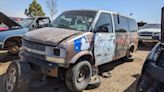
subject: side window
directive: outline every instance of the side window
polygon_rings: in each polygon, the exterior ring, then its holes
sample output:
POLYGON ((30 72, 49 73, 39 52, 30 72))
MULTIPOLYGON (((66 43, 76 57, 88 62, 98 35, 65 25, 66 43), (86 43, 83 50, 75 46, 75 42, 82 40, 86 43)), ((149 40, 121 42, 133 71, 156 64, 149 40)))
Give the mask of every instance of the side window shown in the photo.
POLYGON ((111 14, 105 13, 101 13, 97 22, 97 23, 95 27, 97 28, 101 26, 106 26, 108 29, 107 28, 108 32, 112 33, 113 32, 113 28, 112 21, 111 14))
POLYGON ((131 19, 127 20, 129 21, 129 31, 132 32, 136 32, 138 30, 138 26, 135 20, 131 19))
POLYGON ((123 16, 114 14, 114 18, 115 28, 117 33, 123 33, 128 31, 129 29, 128 22, 128 18, 127 18, 123 16))

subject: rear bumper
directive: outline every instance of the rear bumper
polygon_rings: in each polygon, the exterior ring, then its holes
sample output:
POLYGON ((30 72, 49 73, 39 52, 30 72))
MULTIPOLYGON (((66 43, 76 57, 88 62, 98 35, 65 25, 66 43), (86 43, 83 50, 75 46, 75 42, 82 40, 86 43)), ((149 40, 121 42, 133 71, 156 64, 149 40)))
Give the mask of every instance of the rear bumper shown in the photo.
POLYGON ((164 68, 162 68, 158 66, 153 63, 151 63, 147 64, 147 66, 145 68, 145 72, 149 74, 147 75, 151 75, 149 77, 153 78, 152 79, 157 81, 160 82, 164 83, 164 76, 163 78, 164 74, 164 68))

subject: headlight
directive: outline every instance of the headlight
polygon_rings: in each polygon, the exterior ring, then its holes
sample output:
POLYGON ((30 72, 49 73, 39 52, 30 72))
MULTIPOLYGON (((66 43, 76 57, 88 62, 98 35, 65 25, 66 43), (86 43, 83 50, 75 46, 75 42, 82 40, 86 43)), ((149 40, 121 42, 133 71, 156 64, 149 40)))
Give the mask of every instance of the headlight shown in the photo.
POLYGON ((53 56, 58 57, 64 58, 66 54, 66 50, 63 48, 59 48, 51 47, 47 46, 45 51, 47 56, 55 57, 53 56))
POLYGON ((66 55, 66 50, 62 48, 58 48, 47 46, 45 50, 46 58, 46 60, 54 63, 65 63, 65 59, 64 59, 66 55))
POLYGON ((138 35, 142 34, 140 33, 142 32, 138 32, 138 35))

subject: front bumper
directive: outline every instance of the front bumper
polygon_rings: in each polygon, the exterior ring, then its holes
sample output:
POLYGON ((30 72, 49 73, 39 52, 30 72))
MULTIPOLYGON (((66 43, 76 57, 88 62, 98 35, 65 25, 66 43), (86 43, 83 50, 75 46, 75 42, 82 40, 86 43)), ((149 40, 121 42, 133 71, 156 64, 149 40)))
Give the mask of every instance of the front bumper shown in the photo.
POLYGON ((147 64, 145 68, 145 74, 148 73, 149 77, 151 77, 153 80, 164 83, 164 76, 163 78, 164 74, 164 68, 160 67, 156 65, 154 64, 156 63, 151 62, 147 64))
MULTIPOLYGON (((67 67, 67 64, 63 63, 55 63, 55 61, 54 62, 48 61, 47 62, 47 57, 43 55, 41 55, 34 53, 26 51, 22 51, 20 52, 20 56, 24 61, 28 61, 32 66, 34 66, 35 69, 36 67, 40 69, 48 69, 49 70, 50 69, 62 67, 67 67)), ((56 62, 61 62, 59 61, 61 60, 57 61, 56 62)), ((57 58, 55 60, 59 60, 57 58)))
POLYGON ((152 38, 154 37, 150 36, 139 36, 139 41, 150 42, 157 42, 159 41, 152 38))

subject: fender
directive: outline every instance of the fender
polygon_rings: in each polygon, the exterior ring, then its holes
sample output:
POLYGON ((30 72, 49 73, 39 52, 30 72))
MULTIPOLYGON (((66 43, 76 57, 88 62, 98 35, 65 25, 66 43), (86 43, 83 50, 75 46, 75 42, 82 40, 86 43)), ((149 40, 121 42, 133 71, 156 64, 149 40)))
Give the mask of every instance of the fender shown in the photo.
POLYGON ((5 38, 2 42, 2 48, 4 48, 4 45, 7 40, 14 37, 18 37, 22 38, 22 35, 12 35, 14 36, 9 36, 5 38))
POLYGON ((81 52, 77 54, 71 59, 70 63, 73 63, 71 64, 76 63, 77 60, 81 57, 85 55, 89 55, 93 57, 93 53, 90 51, 81 51, 81 52))

